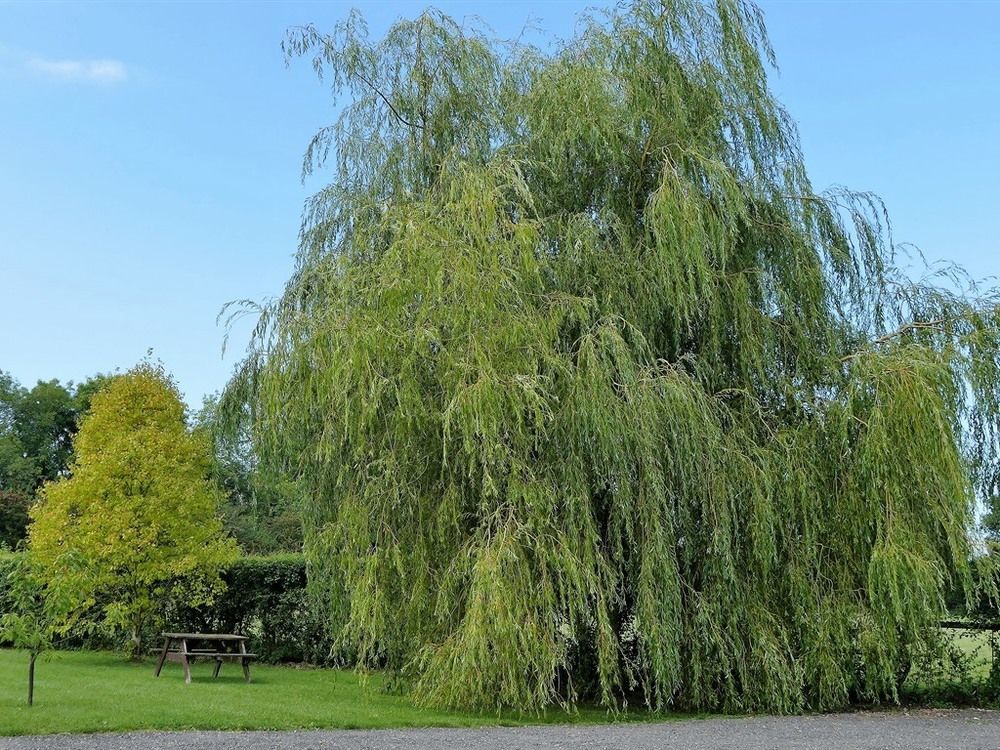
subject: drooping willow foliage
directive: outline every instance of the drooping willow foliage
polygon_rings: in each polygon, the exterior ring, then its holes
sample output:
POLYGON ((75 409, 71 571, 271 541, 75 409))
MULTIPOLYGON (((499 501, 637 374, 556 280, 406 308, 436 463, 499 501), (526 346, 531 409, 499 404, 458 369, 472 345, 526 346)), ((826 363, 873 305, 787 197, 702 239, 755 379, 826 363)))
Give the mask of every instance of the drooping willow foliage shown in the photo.
POLYGON ((230 413, 250 416, 260 455, 283 465, 308 488, 307 551, 313 584, 328 600, 331 626, 360 665, 398 669, 422 702, 447 706, 534 709, 581 698, 734 711, 828 709, 856 700, 892 700, 909 658, 941 617, 943 590, 968 582, 973 503, 994 484, 997 450, 1000 320, 995 293, 978 291, 950 268, 916 282, 899 266, 881 205, 874 197, 845 190, 817 194, 807 178, 793 124, 767 88, 771 54, 760 12, 749 3, 636 0, 603 16, 582 18, 577 35, 553 53, 502 42, 435 12, 395 24, 382 40, 369 40, 363 18, 353 14, 328 36, 309 26, 289 32, 288 57, 306 57, 345 103, 338 123, 316 135, 306 154, 305 171, 332 163, 334 180, 308 203, 297 268, 281 298, 263 307, 253 342, 225 397, 230 413))

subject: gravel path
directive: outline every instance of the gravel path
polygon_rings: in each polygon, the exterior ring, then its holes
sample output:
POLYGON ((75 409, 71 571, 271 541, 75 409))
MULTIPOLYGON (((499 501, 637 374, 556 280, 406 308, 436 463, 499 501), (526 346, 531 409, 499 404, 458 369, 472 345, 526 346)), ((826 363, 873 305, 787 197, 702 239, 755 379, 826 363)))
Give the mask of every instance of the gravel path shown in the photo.
POLYGON ((838 714, 818 716, 698 719, 652 724, 630 724, 587 726, 548 726, 515 728, 268 732, 143 732, 139 733, 0 738, 0 750, 400 750, 581 750, 662 750, 667 748, 689 750, 762 750, 796 748, 804 750, 871 750, 887 748, 913 750, 1000 750, 1000 711, 972 710, 921 710, 909 711, 838 714))

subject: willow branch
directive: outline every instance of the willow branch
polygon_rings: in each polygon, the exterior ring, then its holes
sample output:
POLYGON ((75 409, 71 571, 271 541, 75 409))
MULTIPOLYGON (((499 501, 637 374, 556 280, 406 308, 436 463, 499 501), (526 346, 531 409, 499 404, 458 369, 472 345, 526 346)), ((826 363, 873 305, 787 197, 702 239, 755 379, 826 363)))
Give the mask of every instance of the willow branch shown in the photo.
POLYGON ((867 350, 890 342, 911 332, 921 330, 933 330, 944 333, 946 324, 956 321, 957 317, 950 317, 923 321, 912 322, 904 325, 892 332, 873 339, 862 348, 841 358, 840 362, 846 362, 859 356, 867 350))
POLYGON ((403 117, 383 92, 371 81, 360 72, 354 74, 373 91, 388 107, 395 118, 401 123, 407 126, 418 128, 423 130, 424 126, 418 123, 410 121, 403 117))

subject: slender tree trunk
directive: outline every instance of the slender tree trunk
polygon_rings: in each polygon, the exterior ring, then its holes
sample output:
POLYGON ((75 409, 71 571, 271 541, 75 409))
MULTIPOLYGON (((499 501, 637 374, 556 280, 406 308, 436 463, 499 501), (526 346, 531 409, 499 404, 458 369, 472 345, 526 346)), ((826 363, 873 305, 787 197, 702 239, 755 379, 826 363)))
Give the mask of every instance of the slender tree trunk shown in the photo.
POLYGON ((30 653, 29 661, 28 680, 28 705, 33 706, 34 681, 35 671, 35 664, 39 653, 33 649, 30 653))
POLYGON ((141 638, 138 627, 134 622, 133 624, 131 635, 131 652, 130 656, 131 660, 136 661, 140 658, 141 638))
POLYGON ((139 612, 133 616, 131 632, 131 647, 132 649, 131 658, 134 661, 141 659, 142 652, 141 647, 142 633, 142 629, 144 622, 144 612, 139 612))

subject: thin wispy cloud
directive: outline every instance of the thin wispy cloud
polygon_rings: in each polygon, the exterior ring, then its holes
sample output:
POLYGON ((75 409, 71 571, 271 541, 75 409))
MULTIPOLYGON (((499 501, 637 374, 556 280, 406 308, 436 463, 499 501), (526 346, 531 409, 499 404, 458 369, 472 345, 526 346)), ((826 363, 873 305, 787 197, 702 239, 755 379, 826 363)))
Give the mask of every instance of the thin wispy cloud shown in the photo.
POLYGON ((69 82, 100 84, 114 84, 124 82, 128 77, 128 70, 125 64, 120 61, 112 59, 57 59, 37 57, 30 57, 26 62, 28 69, 34 73, 51 79, 69 82))

